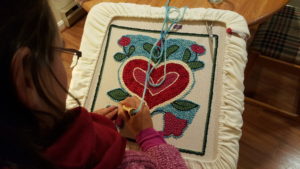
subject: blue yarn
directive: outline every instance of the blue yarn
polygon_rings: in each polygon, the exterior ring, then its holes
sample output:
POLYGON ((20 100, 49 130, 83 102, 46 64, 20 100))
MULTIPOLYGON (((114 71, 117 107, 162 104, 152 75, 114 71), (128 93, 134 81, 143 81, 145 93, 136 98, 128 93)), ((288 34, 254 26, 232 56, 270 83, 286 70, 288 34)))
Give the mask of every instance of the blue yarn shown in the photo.
POLYGON ((146 76, 144 84, 144 88, 141 102, 137 109, 133 112, 135 114, 140 111, 144 102, 144 100, 148 84, 153 87, 157 87, 161 85, 165 80, 166 76, 166 56, 167 52, 166 51, 166 47, 168 43, 167 37, 173 26, 182 20, 186 10, 186 7, 184 7, 184 11, 181 13, 180 9, 175 7, 171 7, 169 6, 170 0, 167 0, 165 7, 166 10, 162 28, 161 30, 160 37, 155 43, 152 48, 150 52, 150 57, 148 61, 148 66, 146 74, 146 76), (159 84, 154 84, 149 81, 151 74, 156 67, 157 67, 163 57, 164 61, 163 59, 164 69, 164 73, 163 80, 158 83, 159 84), (154 52, 157 48, 161 50, 160 55, 155 58, 159 58, 159 61, 150 69, 151 62, 151 58, 154 57, 154 52), (169 14, 173 12, 175 12, 178 14, 176 18, 175 19, 171 19, 169 14), (157 42, 161 41, 161 47, 157 46, 157 42), (173 9, 173 11, 170 10, 173 9), (164 55, 164 56, 161 55, 165 54, 164 55))
POLYGON ((188 111, 182 111, 178 110, 171 105, 170 104, 162 107, 159 107, 152 112, 151 114, 152 116, 158 114, 162 113, 163 114, 167 113, 165 112, 170 112, 176 116, 176 118, 183 119, 188 121, 188 124, 192 124, 192 122, 196 114, 199 110, 200 109, 200 105, 199 105, 196 107, 188 111))

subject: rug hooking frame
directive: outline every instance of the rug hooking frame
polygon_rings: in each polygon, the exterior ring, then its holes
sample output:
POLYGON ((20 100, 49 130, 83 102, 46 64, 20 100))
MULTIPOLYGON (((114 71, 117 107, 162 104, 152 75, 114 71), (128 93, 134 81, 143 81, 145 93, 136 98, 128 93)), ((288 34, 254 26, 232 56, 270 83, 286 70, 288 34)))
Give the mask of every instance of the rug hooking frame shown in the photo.
MULTIPOLYGON (((208 111, 206 120, 204 136, 204 141, 202 147, 202 151, 198 152, 190 150, 180 148, 178 149, 182 152, 193 154, 200 155, 202 156, 205 155, 208 128, 210 120, 211 108, 213 93, 215 74, 216 66, 218 42, 218 35, 212 35, 215 40, 214 56, 212 71, 210 88, 209 101, 208 111)), ((105 62, 107 55, 107 51, 111 33, 111 29, 115 27, 123 29, 139 31, 144 32, 153 32, 158 33, 161 31, 143 29, 135 28, 133 28, 122 26, 111 24, 109 27, 107 37, 108 35, 107 40, 105 48, 103 57, 102 58, 102 62, 99 75, 97 82, 96 88, 94 93, 95 93, 93 100, 93 102, 91 107, 91 111, 94 111, 95 102, 96 102, 98 94, 97 95, 101 81, 101 79, 105 62)), ((175 34, 191 36, 206 37, 208 38, 210 36, 207 34, 187 33, 175 32, 169 32, 169 34, 175 34)), ((128 140, 135 141, 131 139, 130 139, 128 140)))
MULTIPOLYGON (((239 148, 238 142, 241 135, 242 118, 241 114, 243 110, 243 101, 244 97, 243 92, 243 73, 247 59, 246 46, 245 40, 240 37, 227 35, 225 41, 225 48, 223 72, 222 97, 221 111, 218 123, 219 123, 218 136, 217 155, 214 160, 204 161, 194 158, 188 156, 184 157, 189 167, 193 169, 200 168, 236 168, 239 148)), ((102 41, 98 39, 104 39, 108 30, 110 22, 117 17, 130 17, 145 18, 162 19, 164 16, 164 8, 153 7, 146 5, 141 5, 121 3, 102 3, 97 5, 90 11, 86 21, 80 49, 83 53, 83 57, 78 62, 72 73, 72 78, 70 86, 70 92, 76 96, 84 106, 87 98, 97 62, 97 58, 101 52, 102 41)), ((246 35, 249 35, 247 24, 244 18, 238 14, 230 11, 211 9, 195 8, 193 9, 187 9, 186 13, 184 17, 184 21, 208 21, 225 23, 225 27, 246 35)), ((67 97, 67 108, 78 106, 76 102, 71 97, 67 97)))

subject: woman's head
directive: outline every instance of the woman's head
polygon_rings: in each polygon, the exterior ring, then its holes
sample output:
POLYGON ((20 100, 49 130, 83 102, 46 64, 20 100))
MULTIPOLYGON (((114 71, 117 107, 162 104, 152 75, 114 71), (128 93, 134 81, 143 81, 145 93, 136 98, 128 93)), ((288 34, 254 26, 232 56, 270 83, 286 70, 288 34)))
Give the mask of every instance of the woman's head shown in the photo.
POLYGON ((53 16, 49 7, 47 0, 2 0, 0 7, 0 18, 1 22, 0 27, 0 75, 1 79, 0 88, 2 92, 0 104, 1 108, 0 129, 0 135, 1 139, 0 144, 0 168, 2 162, 16 157, 10 157, 11 153, 9 148, 16 148, 17 151, 16 145, 23 145, 16 138, 23 138, 22 142, 28 141, 28 146, 32 144, 40 142, 40 138, 46 131, 51 129, 58 120, 62 118, 65 107, 66 89, 67 85, 66 78, 66 74, 62 64, 59 52, 54 50, 54 47, 62 45, 53 16))

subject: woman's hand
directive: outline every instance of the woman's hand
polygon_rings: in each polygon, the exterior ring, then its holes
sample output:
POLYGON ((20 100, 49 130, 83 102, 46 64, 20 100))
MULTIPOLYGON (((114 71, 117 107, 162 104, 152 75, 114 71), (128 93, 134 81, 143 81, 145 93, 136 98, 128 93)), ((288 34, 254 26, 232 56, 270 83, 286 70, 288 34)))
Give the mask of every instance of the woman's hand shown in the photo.
POLYGON ((93 112, 99 114, 100 114, 106 117, 111 120, 115 120, 117 116, 118 112, 118 107, 116 106, 109 106, 109 107, 96 110, 96 111, 93 112))
POLYGON ((128 137, 133 138, 135 139, 136 137, 142 130, 153 127, 153 123, 151 118, 149 109, 147 105, 143 104, 141 110, 134 115, 132 116, 123 110, 123 105, 136 109, 139 107, 141 101, 136 97, 135 96, 133 97, 129 97, 119 103, 118 108, 118 118, 120 118, 124 121, 124 125, 122 129, 121 127, 120 133, 124 136, 128 137))

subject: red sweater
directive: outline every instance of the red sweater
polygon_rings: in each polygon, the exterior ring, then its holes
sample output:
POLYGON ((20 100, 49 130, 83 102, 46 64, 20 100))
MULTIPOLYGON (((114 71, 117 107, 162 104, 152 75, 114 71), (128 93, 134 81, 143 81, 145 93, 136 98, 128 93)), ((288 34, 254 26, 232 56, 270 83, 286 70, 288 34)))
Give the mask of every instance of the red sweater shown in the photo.
POLYGON ((147 129, 141 132, 137 138, 137 142, 141 146, 142 152, 132 151, 125 151, 126 140, 122 138, 111 121, 103 116, 92 113, 88 113, 84 108, 76 108, 75 111, 81 111, 80 115, 76 118, 74 122, 61 138, 46 150, 43 155, 59 167, 63 169, 112 169, 116 168, 121 169, 142 169, 146 168, 153 169, 185 169, 187 168, 180 154, 176 148, 166 143, 161 135, 153 129, 147 129))
POLYGON ((65 133, 51 146, 43 153, 48 159, 61 168, 66 169, 80 169, 85 168, 104 169, 112 169, 117 167, 122 161, 125 150, 126 140, 120 136, 115 127, 113 123, 108 119, 103 116, 92 113, 88 113, 84 108, 77 108, 72 111, 81 111, 77 118, 75 119, 73 123, 65 133))

